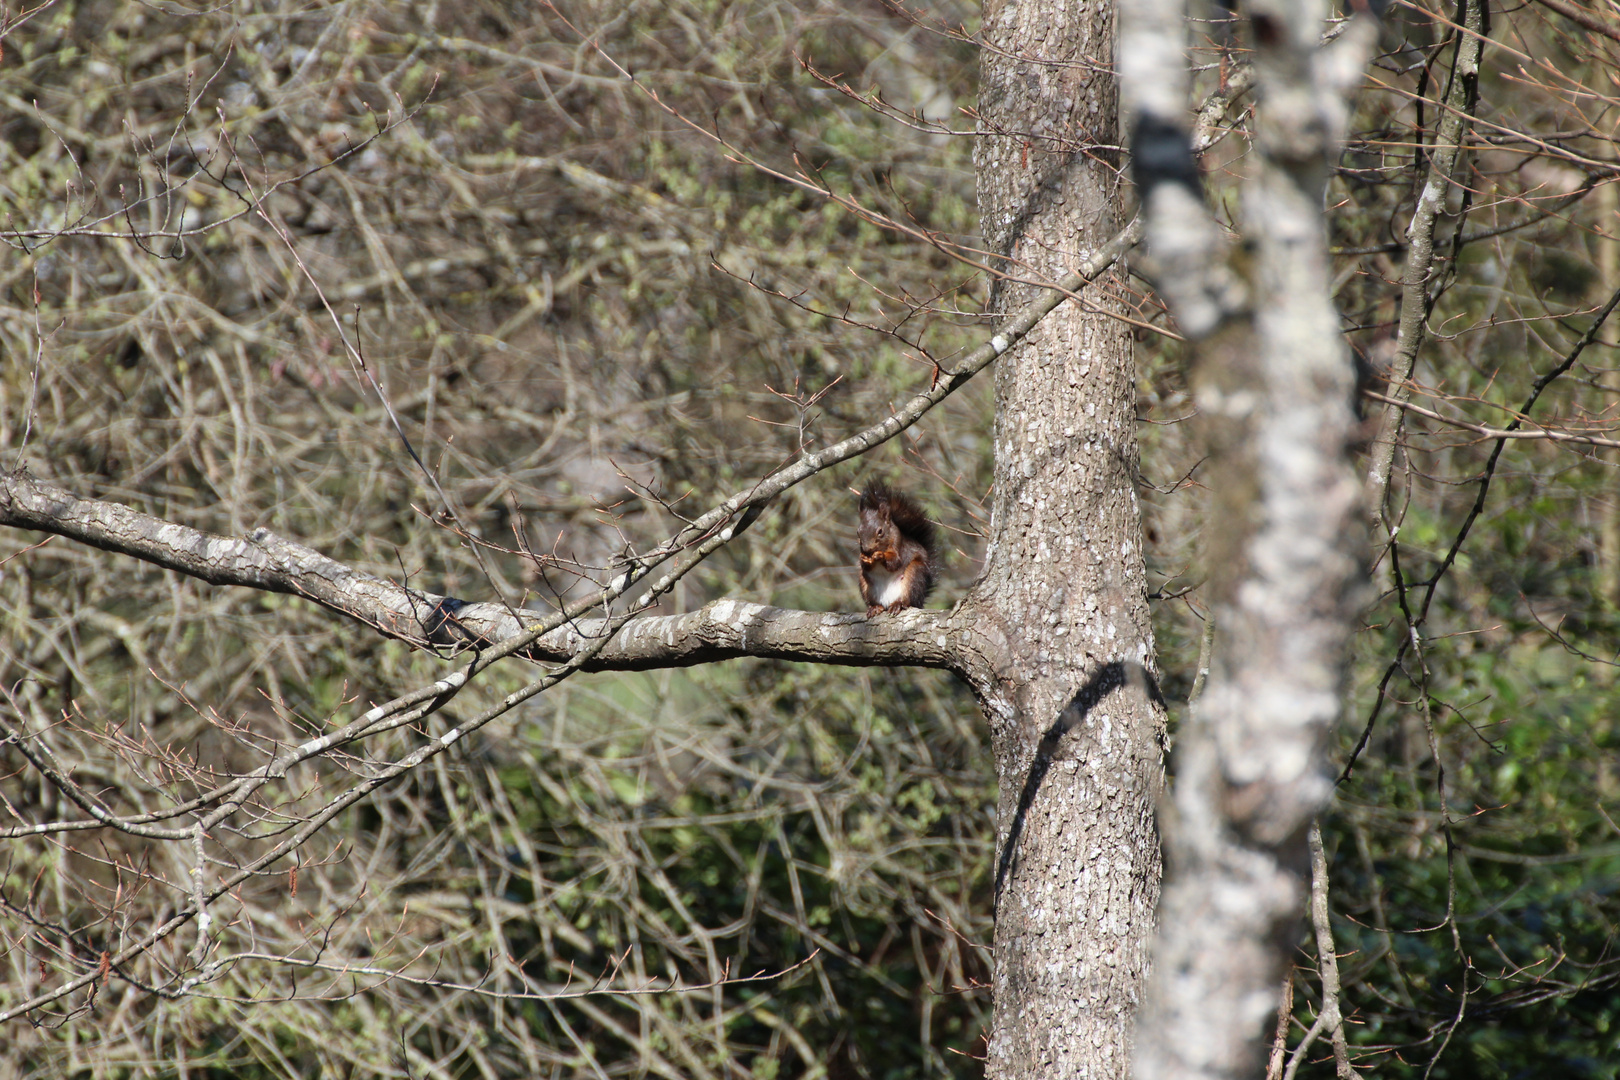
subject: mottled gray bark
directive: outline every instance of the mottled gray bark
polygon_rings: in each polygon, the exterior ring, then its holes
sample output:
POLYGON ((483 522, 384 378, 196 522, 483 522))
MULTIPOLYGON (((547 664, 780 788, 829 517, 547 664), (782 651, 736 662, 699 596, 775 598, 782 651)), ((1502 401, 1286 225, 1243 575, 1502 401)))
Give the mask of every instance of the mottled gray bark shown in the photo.
POLYGON ((1218 635, 1208 682, 1177 742, 1177 783, 1165 826, 1170 869, 1154 952, 1155 972, 1136 1039, 1138 1080, 1233 1077, 1257 1074, 1283 971, 1304 911, 1307 827, 1332 792, 1321 749, 1338 713, 1358 582, 1357 485, 1346 454, 1353 423, 1351 366, 1331 301, 1322 208, 1326 181, 1346 124, 1346 99, 1377 32, 1365 15, 1323 47, 1325 4, 1256 0, 1244 7, 1252 22, 1258 96, 1254 174, 1244 187, 1242 227, 1250 248, 1228 253, 1203 208, 1198 173, 1192 166, 1181 13, 1174 0, 1144 0, 1127 8, 1131 20, 1122 54, 1144 209, 1146 239, 1158 286, 1193 341, 1195 390, 1212 460, 1208 469, 1214 496, 1208 557, 1218 635))
MULTIPOLYGON (((997 365, 994 514, 986 574, 965 604, 1006 639, 997 681, 984 701, 1000 783, 994 976, 995 1018, 987 1068, 990 1078, 1125 1077, 1129 1072, 1131 1022, 1140 997, 1160 877, 1154 808, 1160 784, 1163 713, 1151 676, 1154 664, 1134 481, 1137 459, 1131 343, 1127 326, 1107 317, 1105 296, 1088 292, 1088 306, 1062 305, 997 365)), ((985 5, 977 163, 984 242, 1012 279, 1056 281, 1115 231, 1119 205, 1116 84, 1112 71, 1114 8, 1107 0, 1055 5, 1034 0, 1006 0, 985 5)), ((1012 311, 1030 294, 1029 286, 1004 280, 994 289, 994 307, 1012 311)))

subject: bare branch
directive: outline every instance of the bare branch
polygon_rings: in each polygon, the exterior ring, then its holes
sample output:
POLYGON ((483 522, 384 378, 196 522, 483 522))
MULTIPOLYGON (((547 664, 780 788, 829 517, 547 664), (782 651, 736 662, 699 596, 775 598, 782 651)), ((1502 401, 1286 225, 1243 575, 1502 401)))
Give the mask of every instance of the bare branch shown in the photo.
POLYGON ((1443 213, 1478 96, 1479 61, 1483 47, 1484 5, 1476 0, 1465 0, 1463 17, 1469 32, 1459 34, 1450 89, 1419 197, 1407 229, 1408 256, 1402 282, 1399 334, 1389 376, 1395 400, 1385 406, 1372 448, 1368 476, 1368 506, 1375 529, 1381 537, 1389 533, 1383 507, 1402 421, 1402 407, 1411 397, 1410 381, 1432 302, 1435 228, 1443 213))
POLYGON ((1539 440, 1605 447, 1620 447, 1620 440, 1575 432, 1540 428, 1528 431, 1509 428, 1495 428, 1454 417, 1449 417, 1430 409, 1415 405, 1398 397, 1382 394, 1375 391, 1363 391, 1364 397, 1394 406, 1398 406, 1403 410, 1449 426, 1478 434, 1485 440, 1539 440))
POLYGON ((1319 823, 1313 823, 1308 834, 1311 862, 1310 918, 1315 935, 1318 953, 1318 966, 1322 987, 1322 1003, 1316 1023, 1294 1052, 1283 1078, 1292 1080, 1315 1034, 1324 1028, 1330 1035, 1338 1080, 1355 1080, 1358 1074, 1350 1063, 1340 1004, 1340 978, 1329 913, 1329 887, 1327 862, 1319 823))
POLYGON ((1565 0, 1534 0, 1540 5, 1569 19, 1586 29, 1620 43, 1620 29, 1594 12, 1587 10, 1565 0))

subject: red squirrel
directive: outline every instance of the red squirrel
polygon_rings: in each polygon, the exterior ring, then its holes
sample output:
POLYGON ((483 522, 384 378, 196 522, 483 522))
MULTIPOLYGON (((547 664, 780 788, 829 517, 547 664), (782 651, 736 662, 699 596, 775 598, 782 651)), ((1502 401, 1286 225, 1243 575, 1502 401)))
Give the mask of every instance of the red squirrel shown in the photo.
POLYGON ((937 567, 938 551, 934 526, 918 502, 903 493, 889 490, 881 481, 873 480, 861 491, 859 504, 860 588, 869 619, 882 611, 897 612, 909 607, 921 607, 933 583, 937 567))

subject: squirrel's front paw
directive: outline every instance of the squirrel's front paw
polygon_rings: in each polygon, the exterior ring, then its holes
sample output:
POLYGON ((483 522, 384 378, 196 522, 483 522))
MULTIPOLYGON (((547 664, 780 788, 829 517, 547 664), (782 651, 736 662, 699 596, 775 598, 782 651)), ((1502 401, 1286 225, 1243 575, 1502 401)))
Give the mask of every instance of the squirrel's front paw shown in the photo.
POLYGON ((872 605, 867 608, 866 615, 869 619, 886 610, 882 605, 872 605))

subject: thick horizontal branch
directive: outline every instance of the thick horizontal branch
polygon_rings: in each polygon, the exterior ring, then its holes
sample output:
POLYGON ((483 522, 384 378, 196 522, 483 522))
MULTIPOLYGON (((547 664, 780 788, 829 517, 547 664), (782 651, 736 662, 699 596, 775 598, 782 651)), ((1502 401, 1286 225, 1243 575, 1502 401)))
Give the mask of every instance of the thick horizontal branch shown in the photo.
MULTIPOLYGON (((19 473, 0 478, 0 524, 56 534, 209 582, 301 596, 419 648, 499 645, 520 635, 553 612, 518 610, 499 603, 474 603, 406 587, 352 568, 261 528, 240 539, 208 533, 146 515, 121 504, 80 498, 65 490, 19 473)), ((913 611, 867 619, 863 614, 803 612, 721 599, 694 613, 635 619, 581 668, 585 670, 641 670, 697 664, 745 656, 864 666, 916 665, 960 670, 954 658, 958 629, 947 612, 913 611)), ((584 619, 565 624, 524 648, 519 654, 538 661, 566 661, 603 636, 606 620, 584 619)))
MULTIPOLYGON (((646 616, 629 623, 583 670, 638 670, 685 666, 747 656, 857 666, 924 666, 957 670, 955 640, 959 633, 951 612, 914 610, 868 618, 862 613, 810 612, 721 599, 695 612, 662 617, 646 616)), ((523 651, 533 659, 561 660, 573 655, 603 631, 604 619, 578 620, 546 635, 523 651)), ((503 613, 495 622, 495 630, 512 617, 503 613)))
POLYGON ((227 537, 198 530, 144 514, 122 504, 84 498, 19 471, 0 477, 0 525, 53 533, 117 554, 125 555, 217 585, 235 585, 262 591, 298 595, 363 622, 390 636, 424 646, 435 639, 426 623, 444 598, 403 588, 379 577, 356 570, 261 528, 244 537, 227 537))

